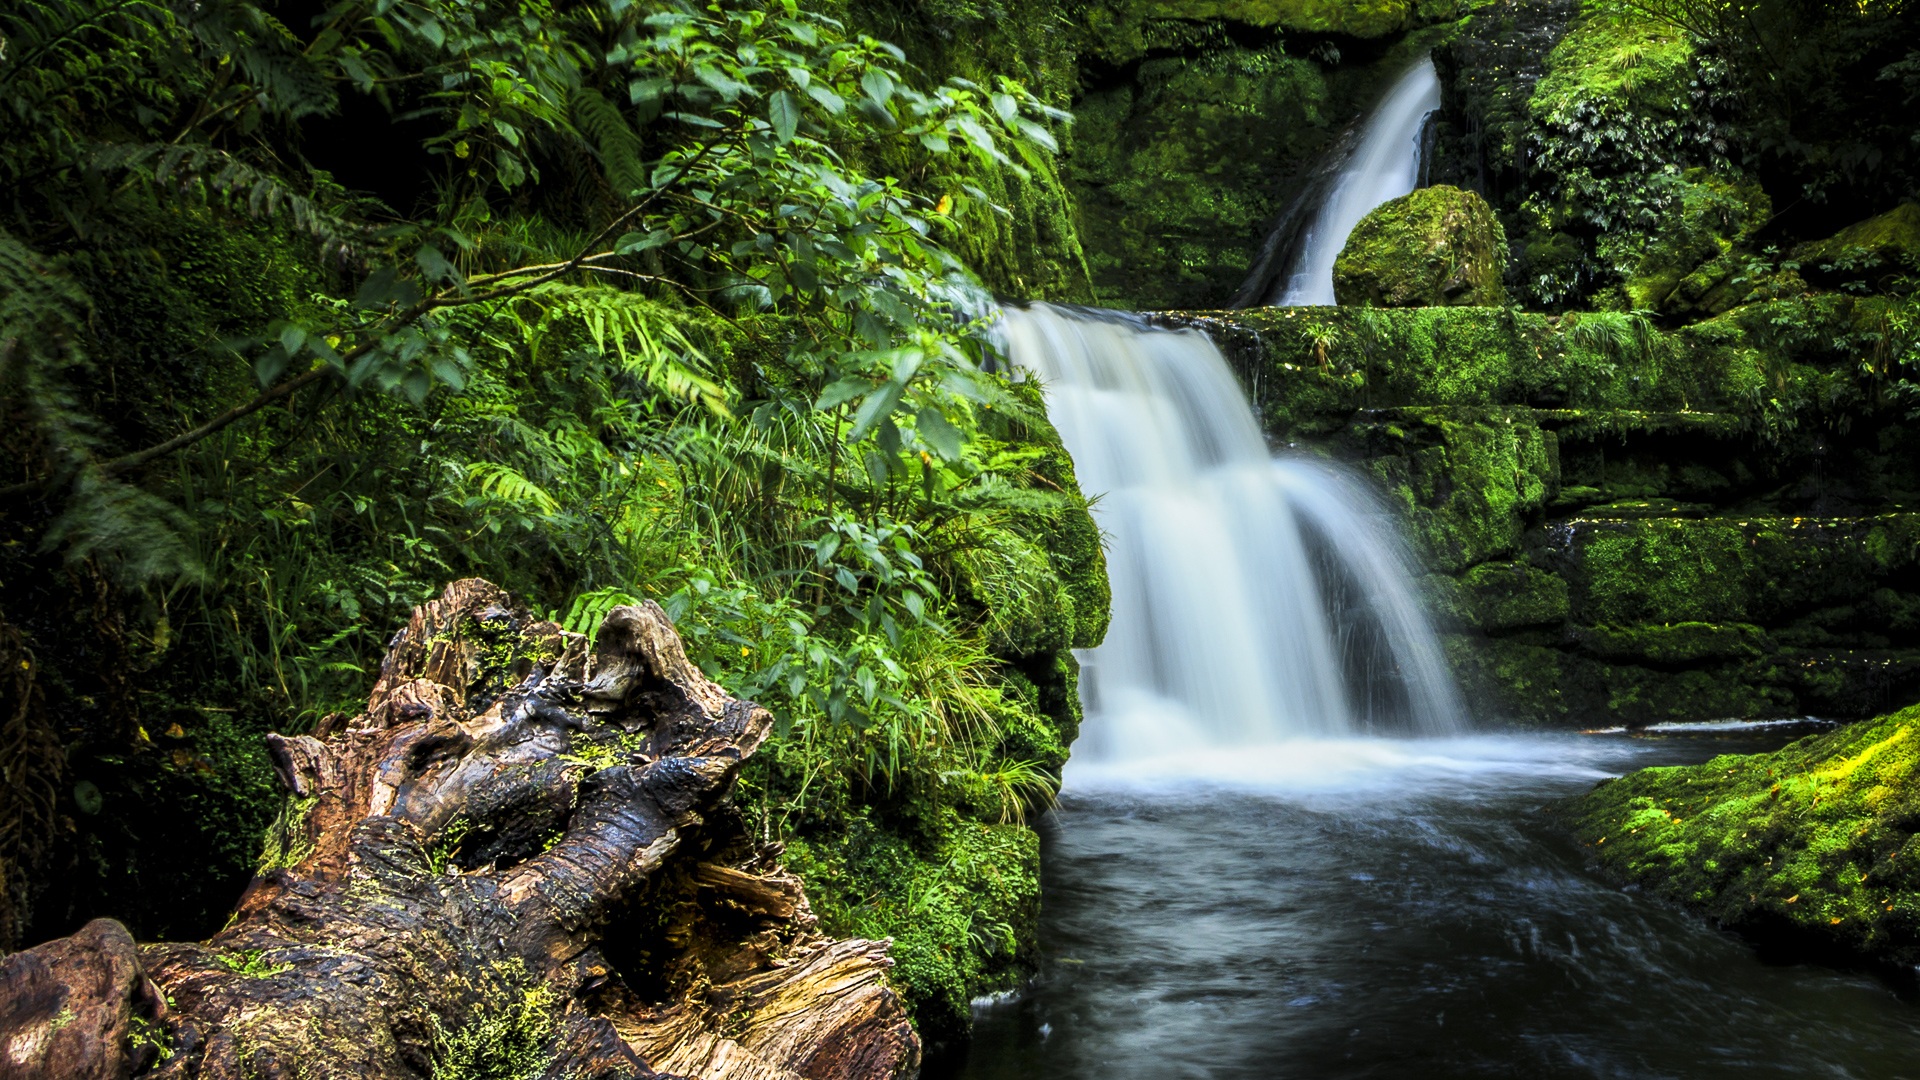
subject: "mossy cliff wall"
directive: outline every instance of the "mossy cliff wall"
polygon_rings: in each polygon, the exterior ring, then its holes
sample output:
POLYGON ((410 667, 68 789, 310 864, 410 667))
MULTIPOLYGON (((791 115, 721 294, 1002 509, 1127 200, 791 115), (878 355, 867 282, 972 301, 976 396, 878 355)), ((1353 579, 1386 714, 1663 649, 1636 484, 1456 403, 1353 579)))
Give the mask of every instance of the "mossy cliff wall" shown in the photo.
POLYGON ((1391 499, 1431 574, 1428 590, 1458 675, 1483 710, 1525 724, 1558 725, 1803 715, 1867 717, 1920 693, 1920 512, 1920 432, 1891 401, 1883 378, 1858 362, 1887 302, 1829 297, 1758 303, 1672 333, 1621 313, 1549 316, 1499 309, 1270 309, 1164 319, 1203 325, 1230 353, 1276 446, 1330 455, 1362 467, 1391 499))
POLYGON ((1009 212, 969 211, 958 247, 990 286, 1009 295, 1145 309, 1222 305, 1246 279, 1273 222, 1305 184, 1322 157, 1415 58, 1453 34, 1473 4, 1456 0, 1089 0, 1037 0, 1019 5, 991 0, 853 0, 847 17, 876 36, 898 42, 935 77, 962 76, 987 85, 999 75, 1018 79, 1077 118, 1061 132, 1062 164, 1024 179, 1002 169, 943 178, 959 199, 968 184, 979 188, 1009 212))

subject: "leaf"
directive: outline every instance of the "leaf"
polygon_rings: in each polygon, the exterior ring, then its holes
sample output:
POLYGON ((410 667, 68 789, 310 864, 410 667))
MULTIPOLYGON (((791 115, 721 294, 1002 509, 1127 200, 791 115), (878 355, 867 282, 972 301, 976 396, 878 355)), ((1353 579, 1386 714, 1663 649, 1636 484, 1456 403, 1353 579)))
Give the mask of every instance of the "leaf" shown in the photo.
POLYGON ((894 84, 887 72, 878 68, 870 68, 862 76, 860 82, 862 87, 874 102, 884 107, 894 94, 894 84))
POLYGON ((364 310, 381 310, 412 305, 420 298, 420 291, 413 282, 399 277, 397 267, 385 266, 375 271, 362 286, 355 298, 355 306, 364 310))
POLYGON ((868 396, 856 414, 854 427, 848 436, 848 441, 857 442, 867 434, 882 420, 890 416, 900 403, 905 387, 899 383, 889 382, 879 391, 868 396))
POLYGON ((960 460, 963 435, 938 408, 924 406, 917 414, 916 421, 920 437, 944 459, 950 462, 960 460))
POLYGON ((875 388, 875 383, 870 379, 858 376, 849 376, 833 383, 824 389, 814 404, 814 409, 823 411, 831 409, 869 393, 875 388))
POLYGON ((1059 149, 1058 144, 1052 134, 1039 124, 1033 121, 1022 118, 1015 122, 1019 130, 1032 142, 1051 152, 1057 153, 1059 149))
POLYGON ((289 355, 281 345, 276 344, 262 353, 256 360, 254 367, 257 378, 261 386, 268 386, 278 379, 285 371, 290 361, 289 355))
POLYGON ((836 581, 846 590, 850 593, 858 593, 858 580, 852 572, 846 567, 836 567, 834 576, 836 581))
POLYGON ((622 255, 639 253, 662 246, 672 238, 671 230, 659 229, 647 233, 633 232, 622 235, 614 245, 615 252, 622 255))
POLYGON ((870 97, 861 99, 857 106, 859 112, 866 117, 878 127, 889 130, 897 126, 897 120, 887 108, 870 97))
POLYGON ((800 117, 800 110, 797 102, 791 94, 784 90, 780 90, 771 95, 769 106, 770 120, 778 140, 783 145, 791 141, 796 133, 800 117))
POLYGON ((815 544, 815 554, 818 565, 824 566, 828 564, 840 546, 843 537, 838 533, 828 533, 815 544))
POLYGON ((805 88, 808 95, 812 98, 832 115, 841 115, 845 109, 845 102, 843 98, 827 87, 818 85, 805 88))
POLYGON ((711 64, 701 63, 694 66, 694 75, 699 81, 711 88, 725 100, 731 102, 742 96, 752 94, 751 87, 725 74, 711 64))
POLYGON ((428 280, 450 282, 457 285, 465 282, 458 270, 434 245, 424 245, 417 251, 415 260, 428 280))
POLYGON ((433 387, 433 381, 426 371, 416 369, 407 373, 401 382, 401 390, 405 397, 416 406, 423 406, 433 387))

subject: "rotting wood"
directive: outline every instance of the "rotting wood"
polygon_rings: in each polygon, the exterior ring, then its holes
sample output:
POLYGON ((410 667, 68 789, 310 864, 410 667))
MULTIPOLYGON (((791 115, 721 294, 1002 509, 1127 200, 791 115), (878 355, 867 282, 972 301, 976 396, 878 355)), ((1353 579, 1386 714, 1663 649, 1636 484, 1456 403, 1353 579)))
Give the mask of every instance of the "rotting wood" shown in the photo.
POLYGON ((364 713, 326 719, 312 736, 270 737, 272 759, 290 800, 268 843, 267 865, 241 898, 231 926, 207 942, 138 947, 111 921, 0 961, 0 1014, 9 1024, 0 1046, 0 1080, 146 1076, 219 1080, 430 1077, 461 1029, 539 1001, 550 1078, 679 1077, 707 1080, 889 1078, 916 1070, 920 1046, 887 979, 887 942, 830 940, 818 933, 799 881, 767 866, 778 849, 756 850, 727 800, 739 769, 769 732, 767 711, 729 696, 690 662, 666 614, 652 602, 613 610, 594 641, 534 618, 495 585, 469 578, 418 609, 391 645, 364 713))

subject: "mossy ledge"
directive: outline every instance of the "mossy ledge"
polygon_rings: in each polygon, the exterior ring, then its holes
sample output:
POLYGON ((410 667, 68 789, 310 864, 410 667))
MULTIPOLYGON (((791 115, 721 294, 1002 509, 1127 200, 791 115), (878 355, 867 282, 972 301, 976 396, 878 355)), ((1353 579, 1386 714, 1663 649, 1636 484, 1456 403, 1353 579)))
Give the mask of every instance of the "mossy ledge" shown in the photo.
POLYGON ((1368 475, 1386 498, 1428 574, 1427 593, 1456 674, 1484 718, 1541 727, 1586 725, 1602 714, 1627 725, 1729 718, 1867 718, 1920 698, 1920 499, 1908 478, 1920 473, 1920 430, 1890 396, 1886 376, 1857 362, 1894 306, 1887 298, 1816 295, 1750 301, 1713 319, 1667 329, 1640 315, 1612 312, 1547 315, 1503 307, 1309 308, 1156 314, 1158 323, 1202 328, 1224 348, 1276 449, 1338 458, 1368 475))
POLYGON ((1586 851, 1609 876, 1709 915, 1723 925, 1797 951, 1905 965, 1920 963, 1920 705, 1797 742, 1775 753, 1721 756, 1698 766, 1649 768, 1609 782, 1560 807, 1586 851))

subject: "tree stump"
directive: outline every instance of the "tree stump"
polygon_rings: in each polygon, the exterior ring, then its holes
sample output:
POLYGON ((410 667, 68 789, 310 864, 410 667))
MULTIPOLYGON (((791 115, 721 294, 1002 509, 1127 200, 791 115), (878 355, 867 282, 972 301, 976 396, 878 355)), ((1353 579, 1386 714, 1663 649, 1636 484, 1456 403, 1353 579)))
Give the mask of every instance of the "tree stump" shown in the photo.
POLYGON ((611 611, 593 641, 534 618, 495 585, 470 578, 419 608, 391 645, 364 713, 327 718, 312 736, 269 736, 274 763, 290 798, 229 927, 205 943, 134 946, 110 921, 0 961, 0 1079, 148 1076, 237 1080, 495 1077, 768 1079, 897 1077, 917 1069, 920 1046, 887 979, 887 943, 830 940, 817 933, 799 882, 773 868, 778 848, 757 849, 727 798, 739 770, 770 729, 767 711, 729 696, 689 662, 667 615, 653 602, 611 611))

